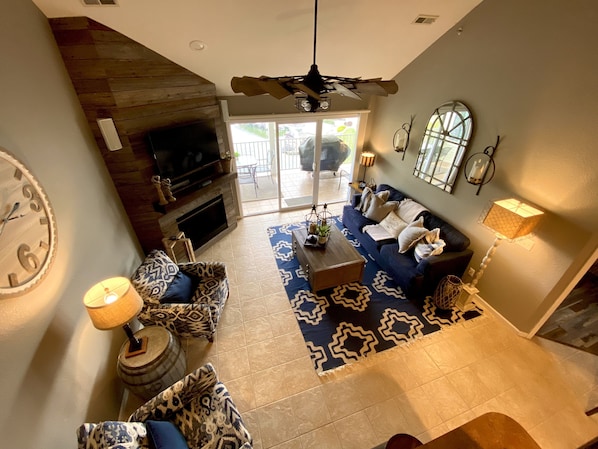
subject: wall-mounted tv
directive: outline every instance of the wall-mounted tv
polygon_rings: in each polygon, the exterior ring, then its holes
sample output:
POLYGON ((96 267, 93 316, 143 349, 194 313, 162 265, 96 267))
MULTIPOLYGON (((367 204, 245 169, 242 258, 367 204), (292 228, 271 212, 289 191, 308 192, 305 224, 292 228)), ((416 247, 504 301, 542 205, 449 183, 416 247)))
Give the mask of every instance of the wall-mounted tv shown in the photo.
POLYGON ((151 152, 156 161, 159 173, 162 178, 170 178, 174 187, 178 183, 185 182, 195 172, 208 165, 212 164, 220 159, 220 153, 214 120, 204 120, 150 131, 147 135, 147 141, 151 152))

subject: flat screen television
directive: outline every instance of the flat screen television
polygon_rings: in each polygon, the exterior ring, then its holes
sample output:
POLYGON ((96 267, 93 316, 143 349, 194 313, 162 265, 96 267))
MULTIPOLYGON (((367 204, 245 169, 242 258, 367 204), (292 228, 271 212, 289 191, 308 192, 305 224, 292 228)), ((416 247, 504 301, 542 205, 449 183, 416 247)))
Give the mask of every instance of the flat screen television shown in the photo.
POLYGON ((192 175, 201 169, 220 160, 220 153, 217 135, 215 129, 215 120, 204 120, 166 128, 153 130, 147 133, 147 142, 150 150, 157 164, 159 173, 162 178, 170 178, 174 188, 177 184, 186 183, 192 175))

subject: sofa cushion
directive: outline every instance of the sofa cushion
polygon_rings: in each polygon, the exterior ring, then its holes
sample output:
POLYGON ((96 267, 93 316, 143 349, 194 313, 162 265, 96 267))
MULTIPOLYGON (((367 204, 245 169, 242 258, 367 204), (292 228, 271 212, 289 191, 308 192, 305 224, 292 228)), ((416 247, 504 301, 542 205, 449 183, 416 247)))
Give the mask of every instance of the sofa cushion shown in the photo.
POLYGON ((440 238, 445 241, 446 245, 443 250, 446 252, 453 251, 458 252, 466 250, 470 244, 470 239, 451 225, 428 211, 426 211, 421 214, 424 219, 424 226, 428 229, 440 228, 440 238))
POLYGON ((421 216, 419 219, 411 223, 399 234, 398 239, 398 253, 404 253, 413 247, 414 247, 418 240, 424 237, 428 230, 423 226, 424 221, 421 216))
POLYGON ((166 421, 147 420, 146 423, 147 432, 150 449, 188 449, 188 445, 187 442, 177 427, 172 422, 166 421))

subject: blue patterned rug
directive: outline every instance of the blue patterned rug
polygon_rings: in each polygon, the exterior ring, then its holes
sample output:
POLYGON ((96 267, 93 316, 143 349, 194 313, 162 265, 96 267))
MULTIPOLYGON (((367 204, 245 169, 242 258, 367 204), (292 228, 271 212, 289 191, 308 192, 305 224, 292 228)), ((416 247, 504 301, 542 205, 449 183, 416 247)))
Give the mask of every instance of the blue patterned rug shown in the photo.
POLYGON ((279 271, 293 310, 310 353, 316 372, 322 373, 359 360, 385 350, 414 340, 420 337, 440 330, 444 327, 480 316, 483 310, 478 307, 468 312, 462 312, 454 308, 449 311, 437 309, 429 296, 423 303, 417 304, 406 299, 402 291, 362 247, 350 232, 335 218, 336 229, 332 232, 341 232, 366 260, 362 284, 352 283, 312 293, 307 278, 292 251, 291 230, 303 227, 305 223, 297 223, 267 228, 268 233, 279 271))

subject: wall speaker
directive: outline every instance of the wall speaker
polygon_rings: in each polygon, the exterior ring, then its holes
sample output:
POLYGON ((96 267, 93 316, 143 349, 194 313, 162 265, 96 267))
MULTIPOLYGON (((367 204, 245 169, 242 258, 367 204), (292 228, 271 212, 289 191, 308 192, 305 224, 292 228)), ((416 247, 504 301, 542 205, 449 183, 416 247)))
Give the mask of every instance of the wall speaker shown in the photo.
POLYGON ((113 121, 111 118, 106 118, 102 119, 97 119, 98 124, 106 145, 110 151, 114 151, 118 150, 122 148, 122 144, 119 137, 113 121))

